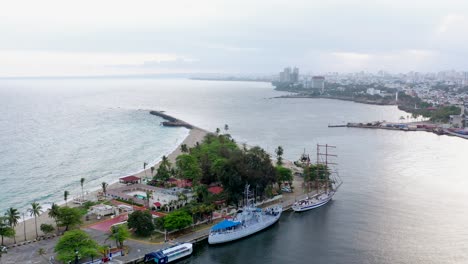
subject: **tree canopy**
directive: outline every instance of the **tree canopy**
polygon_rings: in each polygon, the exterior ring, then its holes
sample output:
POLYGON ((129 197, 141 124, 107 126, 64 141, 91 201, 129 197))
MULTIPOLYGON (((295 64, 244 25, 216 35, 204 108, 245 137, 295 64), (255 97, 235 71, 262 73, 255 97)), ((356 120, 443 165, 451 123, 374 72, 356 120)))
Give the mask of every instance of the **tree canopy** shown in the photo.
POLYGON ((89 257, 93 258, 99 256, 98 247, 98 243, 91 238, 86 232, 79 230, 73 230, 65 233, 59 240, 55 247, 55 251, 57 254, 57 258, 65 263, 75 260, 77 254, 81 259, 89 257))
POLYGON ((151 213, 148 211, 135 211, 129 215, 128 221, 128 227, 134 229, 134 230, 137 235, 144 236, 149 236, 153 232, 155 228, 152 217, 151 213))
POLYGON ((15 235, 15 231, 9 224, 8 217, 0 217, 0 231, 1 241, 1 245, 4 245, 4 237, 14 237, 15 235))
POLYGON ((73 227, 82 223, 81 219, 83 215, 81 211, 77 208, 73 208, 65 206, 66 207, 60 207, 58 217, 57 215, 57 220, 58 226, 60 226, 65 227, 65 231, 68 231, 70 227, 73 227))
POLYGON ((274 169, 276 169, 276 178, 277 182, 292 182, 293 178, 292 171, 289 169, 282 166, 278 166, 274 169))
POLYGON ((130 237, 130 233, 126 225, 116 225, 118 226, 113 226, 111 229, 111 233, 109 237, 109 238, 114 240, 116 241, 116 245, 120 248, 123 248, 123 244, 125 240, 126 240, 130 237))
POLYGON ((187 154, 181 154, 183 155, 179 155, 176 159, 176 164, 178 175, 182 178, 186 179, 190 179, 196 182, 201 178, 202 172, 202 171, 198 163, 196 158, 194 156, 187 154))
POLYGON ((186 211, 180 210, 179 211, 175 211, 164 217, 165 218, 164 223, 164 227, 168 230, 178 230, 186 227, 192 224, 192 217, 186 211))

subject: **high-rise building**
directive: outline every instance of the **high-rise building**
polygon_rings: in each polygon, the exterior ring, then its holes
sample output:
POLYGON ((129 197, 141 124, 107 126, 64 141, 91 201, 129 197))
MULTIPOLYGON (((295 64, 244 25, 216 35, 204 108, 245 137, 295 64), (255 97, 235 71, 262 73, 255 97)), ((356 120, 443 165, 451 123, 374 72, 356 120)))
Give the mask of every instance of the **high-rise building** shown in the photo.
POLYGON ((324 91, 324 86, 325 78, 322 76, 313 76, 312 79, 312 88, 314 89, 318 89, 322 94, 324 91))
POLYGON ((295 83, 299 81, 299 70, 298 68, 294 68, 294 69, 292 72, 290 67, 286 67, 283 71, 279 73, 279 81, 282 83, 295 83))
POLYGON ((291 76, 291 82, 296 83, 299 81, 299 70, 296 66, 293 70, 293 72, 291 76))

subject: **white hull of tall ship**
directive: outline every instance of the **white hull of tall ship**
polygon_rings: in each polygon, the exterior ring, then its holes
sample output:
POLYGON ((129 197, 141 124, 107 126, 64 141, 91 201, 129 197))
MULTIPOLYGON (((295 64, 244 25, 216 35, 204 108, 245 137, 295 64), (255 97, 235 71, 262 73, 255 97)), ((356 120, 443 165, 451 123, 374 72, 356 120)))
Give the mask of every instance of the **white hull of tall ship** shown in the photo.
POLYGON ((218 244, 225 243, 237 240, 251 235, 265 229, 274 224, 278 221, 280 217, 282 212, 282 208, 279 208, 276 215, 272 215, 268 217, 263 216, 263 221, 248 225, 249 226, 240 226, 230 231, 225 231, 220 233, 216 232, 211 232, 208 238, 208 243, 213 245, 214 244, 218 244))
POLYGON ((298 201, 293 204, 292 209, 296 212, 301 212, 306 211, 320 207, 326 204, 331 200, 335 193, 335 191, 331 191, 329 192, 320 194, 311 198, 309 198, 303 199, 298 201))

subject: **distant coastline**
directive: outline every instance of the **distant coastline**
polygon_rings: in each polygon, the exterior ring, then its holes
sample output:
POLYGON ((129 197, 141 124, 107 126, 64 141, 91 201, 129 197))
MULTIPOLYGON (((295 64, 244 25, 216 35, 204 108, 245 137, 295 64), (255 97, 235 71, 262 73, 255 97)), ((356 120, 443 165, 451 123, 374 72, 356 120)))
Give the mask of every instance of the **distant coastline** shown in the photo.
POLYGON ((190 80, 194 80, 213 81, 237 81, 241 82, 245 81, 254 82, 271 82, 271 79, 267 78, 258 78, 238 77, 195 77, 191 77, 190 80))
POLYGON ((368 104, 375 105, 397 105, 394 101, 392 102, 374 101, 370 100, 360 99, 349 97, 332 96, 314 95, 295 94, 293 95, 285 95, 281 96, 273 97, 273 99, 296 98, 300 98, 319 99, 330 99, 346 101, 350 101, 358 103, 368 104))

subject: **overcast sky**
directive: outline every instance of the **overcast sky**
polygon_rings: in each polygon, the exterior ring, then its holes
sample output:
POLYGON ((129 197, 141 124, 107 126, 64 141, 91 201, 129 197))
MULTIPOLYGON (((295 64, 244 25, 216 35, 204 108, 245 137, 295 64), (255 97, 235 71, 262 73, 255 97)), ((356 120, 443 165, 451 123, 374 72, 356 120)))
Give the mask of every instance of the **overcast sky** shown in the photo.
POLYGON ((41 76, 174 73, 274 73, 288 65, 300 67, 302 73, 321 73, 330 71, 349 72, 365 70, 373 72, 382 69, 390 72, 454 70, 468 70, 468 1, 444 0, 437 1, 425 0, 351 0, 265 1, 243 0, 229 1, 215 0, 211 1, 199 0, 180 1, 176 0, 121 1, 117 0, 81 0, 77 1, 53 0, 4 0, 0 7, 0 76, 41 76))

